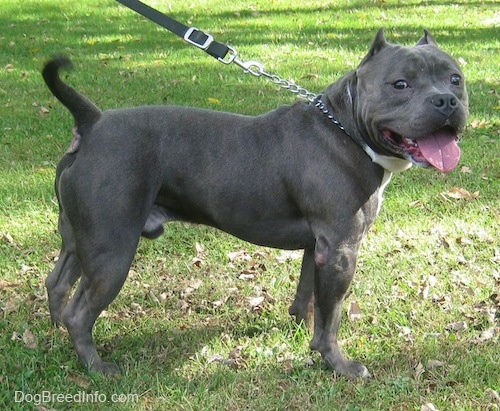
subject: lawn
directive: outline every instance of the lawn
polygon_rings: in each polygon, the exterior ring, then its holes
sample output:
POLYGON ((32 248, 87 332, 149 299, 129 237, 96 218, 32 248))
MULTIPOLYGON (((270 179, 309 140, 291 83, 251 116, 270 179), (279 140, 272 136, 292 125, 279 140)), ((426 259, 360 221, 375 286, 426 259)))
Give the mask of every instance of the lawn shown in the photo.
POLYGON ((124 410, 492 410, 500 409, 499 323, 500 303, 500 200, 500 149, 499 44, 500 8, 497 1, 339 0, 325 1, 241 0, 146 1, 188 25, 197 26, 237 49, 243 60, 259 60, 271 71, 316 93, 359 64, 378 28, 385 27, 389 41, 412 45, 427 27, 442 48, 460 60, 467 80, 471 115, 461 142, 462 160, 454 172, 445 175, 431 170, 414 168, 395 176, 386 191, 381 213, 362 245, 356 276, 346 303, 340 338, 345 354, 364 362, 373 374, 373 379, 352 381, 329 372, 308 346, 311 334, 295 324, 287 312, 294 295, 300 267, 300 253, 256 247, 210 228, 178 223, 167 225, 164 236, 153 242, 142 240, 127 282, 119 296, 96 323, 95 337, 102 355, 118 363, 124 372, 119 379, 86 373, 77 358, 65 330, 50 325, 44 281, 56 261, 61 240, 57 233, 57 207, 53 186, 56 165, 71 140, 72 117, 47 89, 40 74, 44 62, 53 55, 66 54, 73 59, 76 68, 65 79, 103 108, 151 104, 187 105, 255 115, 295 101, 296 96, 263 79, 244 74, 236 65, 226 66, 112 0, 69 1, 65 0, 2 0, 0 10, 0 405, 9 410, 119 409, 124 410))

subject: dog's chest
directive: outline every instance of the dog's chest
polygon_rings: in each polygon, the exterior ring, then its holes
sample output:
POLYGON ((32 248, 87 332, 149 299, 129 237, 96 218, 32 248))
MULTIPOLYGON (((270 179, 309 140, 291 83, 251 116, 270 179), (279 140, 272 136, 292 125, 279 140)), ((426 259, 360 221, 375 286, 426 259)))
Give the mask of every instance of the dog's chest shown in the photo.
POLYGON ((377 211, 376 215, 378 215, 380 211, 382 205, 383 199, 383 194, 385 189, 389 183, 391 179, 393 173, 387 170, 384 170, 384 173, 381 184, 378 190, 377 195, 377 202, 378 200, 377 207, 377 211))

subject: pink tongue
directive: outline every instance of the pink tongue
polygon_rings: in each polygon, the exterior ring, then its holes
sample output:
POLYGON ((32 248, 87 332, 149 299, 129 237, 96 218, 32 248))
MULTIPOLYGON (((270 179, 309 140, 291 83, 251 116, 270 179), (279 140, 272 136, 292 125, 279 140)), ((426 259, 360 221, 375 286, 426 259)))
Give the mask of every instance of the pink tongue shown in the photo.
POLYGON ((456 135, 448 130, 441 130, 425 138, 417 139, 418 146, 424 158, 434 167, 443 172, 448 172, 454 169, 458 163, 460 156, 460 149, 456 141, 456 135))

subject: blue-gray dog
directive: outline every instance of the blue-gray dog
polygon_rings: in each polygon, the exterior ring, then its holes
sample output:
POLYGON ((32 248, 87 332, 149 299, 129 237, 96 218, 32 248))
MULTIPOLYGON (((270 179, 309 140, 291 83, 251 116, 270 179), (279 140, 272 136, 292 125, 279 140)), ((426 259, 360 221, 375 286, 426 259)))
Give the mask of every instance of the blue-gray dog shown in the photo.
POLYGON ((372 224, 381 206, 382 193, 392 174, 416 165, 450 172, 459 162, 458 135, 464 130, 468 113, 468 102, 463 75, 456 61, 440 49, 427 31, 413 48, 390 44, 380 29, 369 51, 358 67, 332 84, 312 102, 298 102, 258 116, 249 116, 177 106, 149 106, 101 111, 89 100, 60 79, 58 71, 72 65, 67 58, 52 59, 43 69, 43 77, 50 90, 74 116, 73 142, 58 164, 55 185, 60 210, 59 231, 62 237, 62 249, 55 268, 46 280, 52 321, 66 325, 79 358, 88 369, 108 374, 119 371, 117 365, 101 360, 92 337, 93 326, 100 313, 114 300, 127 277, 140 237, 155 238, 162 234, 164 222, 177 220, 209 225, 256 244, 283 249, 305 249, 298 289, 290 311, 300 321, 309 322, 309 308, 314 307, 314 333, 310 348, 320 353, 329 368, 350 377, 365 377, 371 375, 362 363, 345 359, 337 341, 343 301, 354 274, 360 241, 372 224), (79 278, 79 285, 70 300, 70 292, 79 278))

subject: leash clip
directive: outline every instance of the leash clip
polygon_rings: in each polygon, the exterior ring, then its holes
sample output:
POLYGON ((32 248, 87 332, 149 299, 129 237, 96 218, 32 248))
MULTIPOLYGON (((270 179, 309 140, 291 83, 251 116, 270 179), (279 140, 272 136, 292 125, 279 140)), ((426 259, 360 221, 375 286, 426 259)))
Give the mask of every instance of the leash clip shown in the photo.
POLYGON ((184 40, 193 45, 203 50, 207 50, 209 46, 214 42, 214 37, 201 31, 195 27, 190 27, 183 36, 184 40), (193 34, 197 37, 194 39, 190 39, 193 34), (202 40, 198 43, 197 40, 202 40))
POLYGON ((244 70, 244 73, 249 73, 257 77, 259 77, 266 74, 264 70, 264 66, 262 63, 255 61, 243 61, 237 58, 233 58, 233 62, 244 70))

